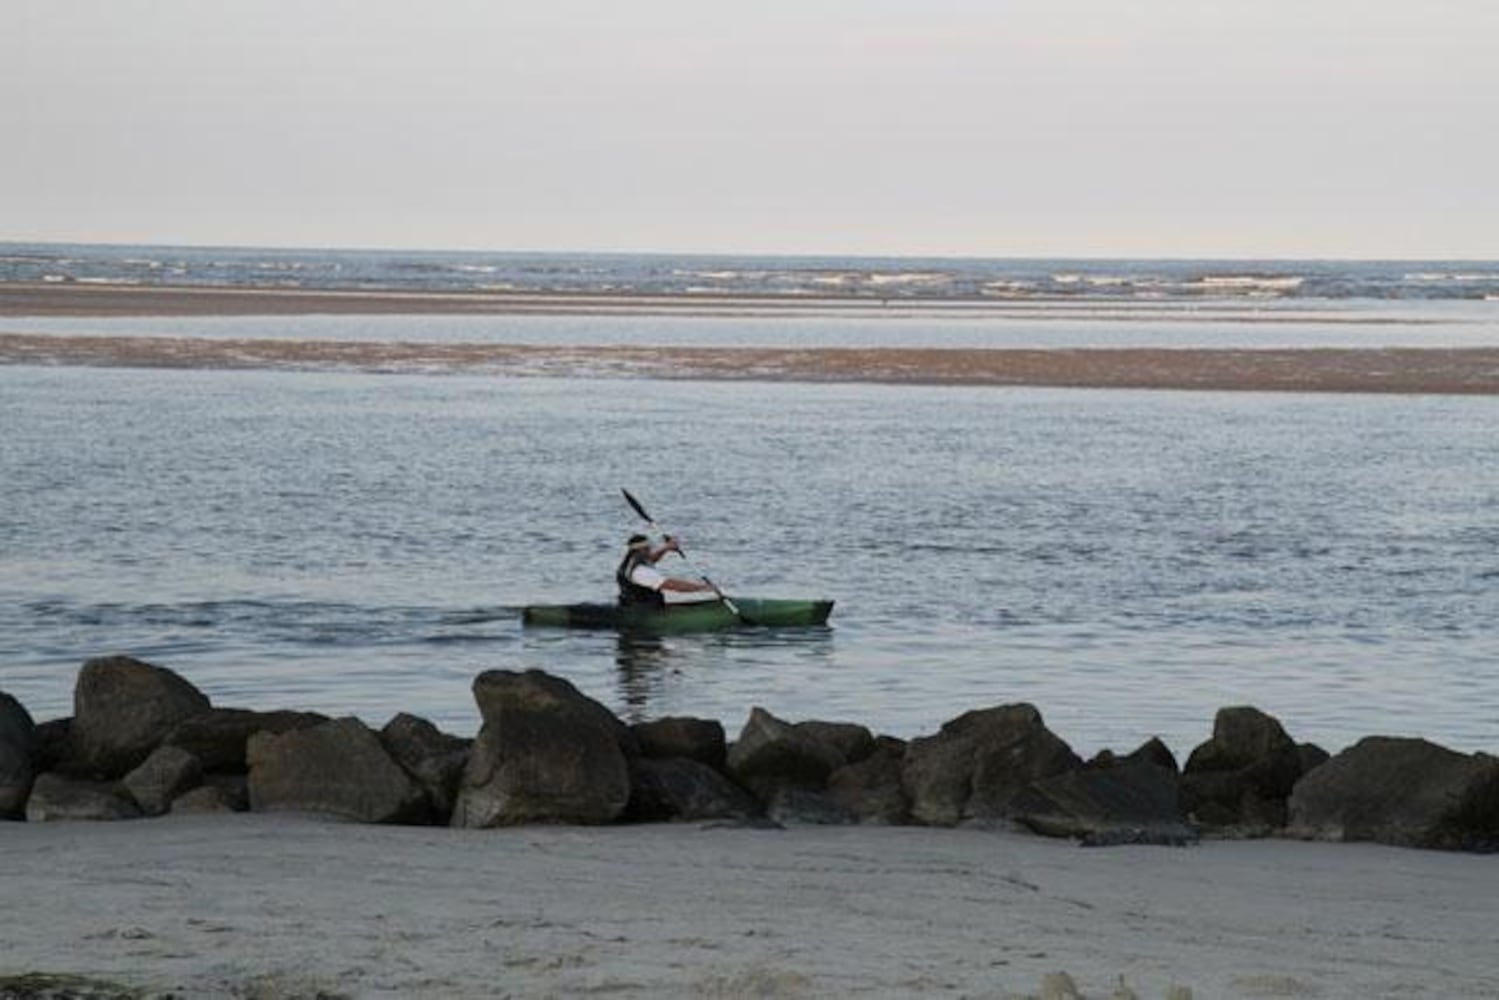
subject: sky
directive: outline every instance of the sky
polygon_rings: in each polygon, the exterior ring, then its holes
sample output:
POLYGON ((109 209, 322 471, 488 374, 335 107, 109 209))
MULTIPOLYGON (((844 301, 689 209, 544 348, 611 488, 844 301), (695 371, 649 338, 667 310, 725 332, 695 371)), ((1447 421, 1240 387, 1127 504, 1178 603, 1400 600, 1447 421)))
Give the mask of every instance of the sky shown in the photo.
POLYGON ((950 256, 1499 258, 1499 2, 1474 0, 548 0, 4 0, 0 54, 0 240, 324 247, 927 255, 950 256))

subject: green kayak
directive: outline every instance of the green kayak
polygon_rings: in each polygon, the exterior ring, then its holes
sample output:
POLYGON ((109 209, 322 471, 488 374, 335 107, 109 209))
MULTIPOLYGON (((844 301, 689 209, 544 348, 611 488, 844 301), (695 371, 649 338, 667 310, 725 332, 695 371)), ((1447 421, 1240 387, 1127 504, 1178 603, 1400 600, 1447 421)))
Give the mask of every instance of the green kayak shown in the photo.
POLYGON ((835 602, 828 600, 737 598, 731 598, 738 615, 724 601, 708 601, 667 605, 663 608, 599 603, 584 603, 565 605, 534 605, 523 608, 523 622, 528 625, 614 630, 650 634, 667 634, 708 631, 744 627, 800 627, 824 625, 835 602))

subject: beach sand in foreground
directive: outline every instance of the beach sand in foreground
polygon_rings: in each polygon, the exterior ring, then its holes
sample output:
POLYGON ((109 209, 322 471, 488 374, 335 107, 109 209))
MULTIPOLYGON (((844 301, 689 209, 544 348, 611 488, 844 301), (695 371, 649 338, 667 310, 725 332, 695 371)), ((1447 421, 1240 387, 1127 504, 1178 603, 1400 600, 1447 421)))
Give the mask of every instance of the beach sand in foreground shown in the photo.
POLYGON ((7 824, 0 832, 5 858, 0 976, 36 971, 84 974, 193 996, 346 994, 355 996, 888 997, 1035 995, 1045 974, 1066 970, 1086 997, 1110 997, 1121 977, 1141 998, 1162 997, 1173 984, 1192 987, 1194 997, 1493 997, 1499 994, 1493 909, 1499 874, 1494 858, 1383 847, 1274 841, 1209 842, 1192 848, 1136 847, 1092 849, 1018 833, 907 828, 795 827, 784 831, 671 825, 603 828, 535 827, 482 831, 343 825, 289 815, 169 817, 121 824, 7 824))

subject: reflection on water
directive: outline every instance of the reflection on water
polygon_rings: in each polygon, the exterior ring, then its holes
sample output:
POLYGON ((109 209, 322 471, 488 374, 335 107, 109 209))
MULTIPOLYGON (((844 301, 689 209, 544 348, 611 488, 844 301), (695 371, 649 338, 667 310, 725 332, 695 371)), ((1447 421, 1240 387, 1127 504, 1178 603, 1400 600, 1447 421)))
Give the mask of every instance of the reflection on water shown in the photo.
POLYGON ((645 721, 651 717, 649 706, 653 699, 652 695, 665 681, 663 675, 671 669, 672 652, 665 639, 660 637, 622 633, 616 638, 615 661, 619 669, 620 702, 625 720, 632 723, 645 721))
MULTIPOLYGON (((701 683, 702 677, 683 677, 687 671, 711 671, 723 678, 719 683, 739 687, 729 679, 737 669, 747 676, 763 678, 766 663, 792 663, 799 670, 828 660, 832 653, 834 629, 828 625, 802 628, 750 628, 700 634, 666 637, 621 633, 616 636, 614 649, 618 680, 620 714, 631 724, 671 714, 671 705, 680 699, 678 680, 686 684, 701 683)), ((747 712, 752 703, 746 703, 742 709, 747 712)))

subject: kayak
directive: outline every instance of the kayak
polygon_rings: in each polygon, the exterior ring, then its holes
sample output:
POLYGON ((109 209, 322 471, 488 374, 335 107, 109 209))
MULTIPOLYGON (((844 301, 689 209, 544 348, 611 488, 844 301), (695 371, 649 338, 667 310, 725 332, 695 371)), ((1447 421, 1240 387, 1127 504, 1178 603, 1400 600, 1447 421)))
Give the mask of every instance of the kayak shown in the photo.
POLYGON ((651 606, 624 606, 608 603, 583 603, 564 605, 534 605, 523 608, 523 623, 529 625, 612 630, 652 634, 664 634, 709 631, 745 627, 803 627, 825 625, 834 604, 832 600, 737 598, 731 598, 738 614, 723 601, 707 601, 651 606))

